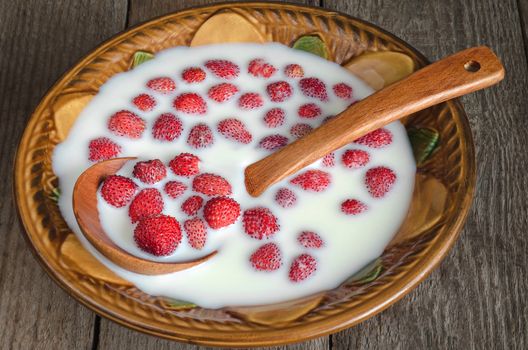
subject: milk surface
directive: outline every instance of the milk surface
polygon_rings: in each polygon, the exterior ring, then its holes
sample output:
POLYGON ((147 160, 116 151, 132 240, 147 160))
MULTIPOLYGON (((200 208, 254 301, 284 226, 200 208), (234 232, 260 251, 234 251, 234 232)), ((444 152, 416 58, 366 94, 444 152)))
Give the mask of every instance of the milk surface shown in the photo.
MULTIPOLYGON (((64 218, 86 248, 106 266, 147 293, 193 302, 204 307, 217 308, 225 306, 266 304, 290 300, 334 288, 378 256, 399 228, 407 212, 414 186, 415 164, 404 127, 397 121, 385 127, 393 134, 393 143, 380 149, 351 144, 335 152, 335 167, 324 167, 319 160, 307 168, 324 170, 332 175, 332 183, 325 191, 317 193, 305 191, 288 183, 294 175, 271 187, 258 198, 251 197, 245 190, 243 172, 246 166, 268 155, 270 151, 259 148, 258 143, 265 135, 280 134, 294 140, 288 131, 295 123, 306 123, 316 128, 327 116, 336 115, 352 102, 338 98, 331 89, 334 84, 344 82, 353 88, 353 100, 360 100, 373 92, 368 86, 339 65, 310 54, 277 44, 220 44, 193 48, 183 47, 172 48, 156 54, 156 58, 127 72, 118 74, 101 86, 100 91, 82 112, 72 128, 66 140, 56 147, 53 156, 53 169, 59 178, 61 193, 59 205, 64 218), (155 257, 140 250, 133 240, 134 225, 128 218, 128 207, 114 208, 99 197, 99 212, 103 227, 113 241, 131 254, 156 261, 182 261, 198 258, 218 249, 218 254, 205 263, 187 270, 158 276, 145 276, 122 269, 109 261, 92 247, 81 233, 72 211, 72 192, 77 177, 93 163, 88 160, 88 141, 103 136, 112 139, 122 147, 121 156, 135 156, 142 160, 158 158, 166 164, 177 154, 187 151, 200 157, 200 173, 208 172, 220 175, 229 181, 233 189, 232 197, 241 205, 241 211, 258 206, 268 207, 278 219, 281 230, 268 240, 257 240, 244 233, 240 217, 235 224, 218 230, 208 229, 207 243, 201 251, 193 249, 188 245, 182 226, 182 241, 172 256, 155 257), (202 65, 209 59, 227 59, 240 65, 240 76, 228 81, 238 86, 240 92, 228 102, 218 103, 207 98, 209 87, 227 80, 217 78, 202 65), (137 140, 116 136, 107 129, 108 117, 123 108, 132 111, 147 121, 147 127, 141 139, 137 140), (298 80, 284 76, 283 68, 292 62, 302 65, 306 77, 317 77, 326 83, 329 101, 324 102, 304 96, 298 87, 298 80), (386 165, 396 173, 398 179, 390 191, 382 198, 372 198, 364 184, 364 176, 369 168, 386 165), (248 258, 259 247, 268 242, 278 243, 282 253, 283 267, 273 272, 255 271, 248 258), (172 142, 161 142, 151 137, 152 126, 157 116, 169 112, 175 114, 183 123, 183 134, 172 142), (242 120, 253 135, 253 140, 248 146, 228 140, 216 131, 217 122, 232 117, 242 120), (174 98, 183 92, 196 92, 207 100, 208 110, 206 115, 191 115, 177 112, 172 105, 174 98), (317 271, 309 278, 299 283, 292 283, 288 278, 289 265, 301 253, 309 253, 317 259, 317 271), (189 130, 198 123, 207 123, 214 132, 213 147, 195 150, 186 143, 189 130), (361 149, 369 152, 371 160, 364 168, 347 170, 340 162, 341 155, 346 149, 361 149), (284 103, 271 102, 266 93, 266 85, 279 80, 289 81, 294 91, 293 96, 284 103), (279 69, 271 78, 257 78, 247 73, 247 64, 254 58, 261 58, 279 69), (177 84, 176 90, 169 94, 160 94, 147 88, 146 83, 152 78, 170 76, 177 84), (238 97, 247 92, 257 92, 265 99, 264 107, 252 110, 241 110, 237 105, 238 97), (297 242, 298 234, 306 230, 318 233, 326 243, 319 249, 306 249, 297 242), (286 111, 286 122, 278 128, 268 128, 263 121, 264 114, 273 107, 280 107, 286 111), (297 196, 297 205, 284 209, 274 202, 275 193, 281 186, 293 190, 297 196), (370 208, 359 215, 349 217, 340 211, 341 202, 350 198, 361 200, 370 208), (181 79, 181 72, 190 66, 201 66, 207 73, 206 81, 189 84, 181 79), (140 93, 147 93, 155 97, 158 106, 149 112, 139 111, 130 101, 140 93), (296 110, 303 103, 316 103, 323 111, 322 116, 314 119, 299 118, 296 110)), ((192 178, 177 177, 168 169, 168 177, 153 186, 161 191, 165 203, 164 214, 173 216, 182 224, 188 217, 180 209, 181 202, 195 193, 190 191, 192 178), (163 185, 172 179, 187 183, 189 190, 175 201, 163 192, 163 185)), ((129 162, 118 173, 132 178, 133 163, 129 162)))

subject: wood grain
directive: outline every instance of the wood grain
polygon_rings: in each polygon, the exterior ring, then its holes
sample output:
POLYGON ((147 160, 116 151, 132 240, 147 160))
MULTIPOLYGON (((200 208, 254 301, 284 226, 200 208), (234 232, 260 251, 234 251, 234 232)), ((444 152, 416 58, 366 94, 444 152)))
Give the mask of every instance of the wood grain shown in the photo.
POLYGON ((386 311, 354 328, 332 336, 332 349, 362 348, 367 349, 524 349, 528 346, 526 331, 528 312, 526 293, 528 286, 528 273, 525 267, 528 261, 528 245, 526 240, 528 207, 524 198, 528 182, 523 169, 528 168, 528 155, 525 144, 528 134, 525 124, 528 107, 526 96, 528 90, 526 61, 518 15, 515 1, 473 0, 464 1, 444 0, 393 2, 388 1, 345 0, 339 1, 325 1, 324 6, 349 13, 375 23, 399 36, 420 50, 432 60, 469 46, 488 45, 499 55, 506 69, 506 79, 497 87, 465 97, 463 101, 471 123, 477 148, 478 180, 475 201, 464 231, 451 254, 433 274, 413 292, 386 311))
POLYGON ((126 1, 100 3, 93 1, 33 1, 0 1, 0 46, 2 50, 0 57, 0 179, 0 197, 4 199, 0 203, 0 301, 0 349, 57 349, 90 348, 92 343, 94 315, 61 290, 47 275, 32 256, 22 235, 12 197, 12 163, 17 142, 23 130, 25 122, 43 94, 63 72, 84 54, 103 40, 121 29, 125 19, 126 1))

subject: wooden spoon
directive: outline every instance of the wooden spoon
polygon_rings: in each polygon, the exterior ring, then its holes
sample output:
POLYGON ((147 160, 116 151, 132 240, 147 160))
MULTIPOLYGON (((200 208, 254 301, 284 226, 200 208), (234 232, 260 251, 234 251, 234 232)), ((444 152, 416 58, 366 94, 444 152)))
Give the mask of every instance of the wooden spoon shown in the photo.
POLYGON ((246 167, 245 172, 245 185, 249 194, 256 197, 263 193, 268 187, 323 157, 327 154, 348 144, 366 134, 403 117, 453 98, 491 86, 502 80, 504 76, 504 69, 499 60, 488 47, 475 47, 457 53, 434 63, 350 106, 336 117, 301 138, 278 151, 246 167))
POLYGON ((149 275, 164 274, 187 269, 207 261, 217 253, 216 251, 196 260, 185 262, 157 262, 144 259, 135 256, 125 251, 116 245, 108 236, 104 231, 99 220, 99 215, 97 207, 97 191, 101 183, 107 176, 115 174, 127 161, 137 159, 134 157, 118 158, 100 162, 92 166, 81 174, 75 183, 73 194, 73 207, 74 213, 80 228, 86 238, 98 251, 115 264, 123 268, 137 273, 149 275))

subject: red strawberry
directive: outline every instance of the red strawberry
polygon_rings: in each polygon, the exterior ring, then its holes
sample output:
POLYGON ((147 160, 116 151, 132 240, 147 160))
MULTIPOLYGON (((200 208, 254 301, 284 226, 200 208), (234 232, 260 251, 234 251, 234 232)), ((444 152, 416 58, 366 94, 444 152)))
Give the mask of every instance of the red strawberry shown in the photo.
POLYGON ((258 58, 251 61, 248 66, 248 73, 249 73, 256 77, 261 77, 268 78, 272 76, 276 71, 277 69, 272 65, 268 63, 267 63, 262 59, 258 58))
POLYGON ((290 130, 290 134, 297 139, 302 137, 306 135, 312 131, 313 129, 310 125, 302 123, 298 123, 294 125, 293 125, 290 130))
POLYGON ((287 76, 291 78, 300 78, 304 77, 304 71, 302 67, 300 65, 296 64, 290 64, 285 67, 284 72, 286 75, 287 76))
POLYGON ((117 175, 110 175, 105 179, 101 188, 101 194, 104 200, 109 204, 113 206, 118 208, 122 207, 126 205, 131 201, 137 190, 137 186, 134 181, 126 177, 121 176, 117 175))
POLYGON ((156 256, 165 256, 174 252, 181 241, 181 230, 178 221, 173 217, 165 215, 155 215, 141 220, 134 231, 134 239, 139 248, 146 252, 156 256))
POLYGON ((290 182, 295 185, 299 186, 303 189, 308 191, 312 191, 319 192, 324 191, 330 184, 331 180, 331 176, 329 173, 319 170, 308 170, 292 179, 290 182))
POLYGON ((261 96, 257 93, 244 93, 240 98, 238 102, 239 107, 243 109, 249 110, 258 108, 263 106, 264 102, 261 96))
POLYGON ((323 166, 328 167, 333 167, 335 164, 335 154, 332 152, 323 157, 322 164, 323 162, 323 166))
POLYGON ((317 267, 317 262, 315 258, 308 254, 302 254, 295 258, 290 268, 289 275, 289 279, 293 282, 300 282, 306 279, 312 275, 316 271, 317 267))
POLYGON ((346 214, 349 215, 356 215, 361 213, 368 209, 367 205, 360 201, 355 199, 348 199, 341 203, 341 211, 346 214))
POLYGON ((229 83, 221 83, 210 88, 208 92, 208 96, 212 99, 220 103, 226 101, 230 99, 239 91, 237 87, 237 86, 234 85, 229 83))
POLYGON ((187 187, 186 185, 178 181, 170 181, 165 184, 164 189, 164 190, 170 198, 176 199, 180 196, 186 191, 187 187))
POLYGON ((304 231, 298 236, 297 240, 303 247, 308 248, 321 248, 324 244, 324 243, 322 239, 319 235, 314 232, 310 231, 304 231))
POLYGON ((314 77, 304 78, 299 81, 299 86, 304 95, 318 99, 322 101, 327 101, 328 97, 325 83, 319 79, 314 77))
POLYGON ((217 129, 220 133, 228 139, 236 141, 245 144, 249 144, 252 140, 252 135, 247 129, 244 123, 239 120, 234 118, 229 118, 231 119, 226 119, 219 122, 217 129))
POLYGON ((281 253, 278 246, 274 243, 267 243, 258 248, 250 257, 250 261, 252 266, 257 270, 262 271, 272 271, 276 270, 280 268, 282 264, 282 260, 281 253))
POLYGON ((154 122, 152 133, 154 138, 159 140, 166 141, 172 141, 180 136, 183 128, 181 120, 172 114, 170 113, 164 113, 154 122))
POLYGON ((372 168, 368 170, 365 176, 365 183, 369 192, 373 197, 378 198, 384 197, 386 193, 390 191, 396 180, 396 176, 394 172, 390 169, 386 167, 380 166, 381 167, 372 168))
POLYGON ((298 112, 299 117, 309 119, 315 118, 320 116, 322 111, 320 107, 313 103, 307 103, 309 104, 304 104, 299 107, 298 112))
POLYGON ((187 235, 188 241, 191 247, 200 251, 205 245, 207 237, 207 229, 202 219, 198 218, 194 218, 185 221, 183 226, 187 235))
POLYGON ((162 212, 164 205, 163 200, 161 194, 157 189, 152 188, 148 188, 142 190, 133 200, 129 207, 129 216, 131 219, 132 223, 138 222, 144 218, 159 214, 162 212))
POLYGON ((218 175, 208 173, 204 173, 197 176, 193 179, 192 187, 194 191, 204 194, 208 196, 216 196, 229 195, 233 192, 231 186, 227 180, 222 177, 218 175))
POLYGON ((247 234, 253 238, 261 240, 261 239, 268 238, 275 234, 279 230, 279 226, 277 222, 277 219, 269 209, 264 207, 256 207, 251 209, 246 210, 243 214, 243 223, 244 229, 247 234))
POLYGON ((367 146, 373 148, 381 148, 388 145, 392 143, 392 133, 388 130, 384 128, 380 128, 369 133, 354 141, 355 143, 367 146))
POLYGON ((165 178, 167 173, 165 166, 158 158, 153 160, 137 162, 134 167, 133 171, 133 175, 137 178, 144 183, 149 184, 153 184, 158 182, 165 178))
POLYGON ((160 78, 155 78, 150 80, 147 82, 147 86, 151 89, 160 93, 168 93, 173 91, 176 89, 176 85, 173 79, 172 79, 168 77, 158 77, 160 78))
POLYGON ((95 162, 106 160, 113 158, 119 155, 121 151, 121 147, 108 138, 104 137, 91 140, 89 144, 89 160, 95 162))
POLYGON ((117 112, 111 116, 108 122, 108 129, 114 134, 118 136, 123 136, 135 139, 140 138, 146 126, 146 122, 141 118, 132 112, 126 110, 122 110, 117 112))
POLYGON ((149 111, 153 110, 156 105, 156 100, 151 96, 147 94, 139 94, 141 95, 136 96, 132 101, 135 106, 142 111, 149 111))
POLYGON ((288 143, 288 138, 284 136, 276 134, 277 135, 272 135, 264 137, 259 143, 259 147, 268 150, 272 151, 278 149, 287 145, 288 143))
POLYGON ((273 102, 282 102, 286 100, 291 97, 293 91, 291 85, 285 81, 278 81, 267 86, 267 91, 268 95, 273 102))
POLYGON ((240 205, 234 200, 228 197, 216 197, 211 199, 205 204, 204 211, 204 217, 209 226, 214 229, 217 229, 228 226, 234 223, 238 218, 240 214, 240 205))
POLYGON ((368 152, 362 150, 356 149, 351 150, 346 150, 343 154, 341 159, 343 164, 345 167, 354 169, 364 167, 370 160, 370 156, 368 152))
POLYGON ((202 206, 203 204, 203 198, 199 197, 201 196, 192 196, 187 199, 182 203, 181 208, 183 212, 190 216, 194 216, 202 206))
POLYGON ((191 67, 186 69, 185 69, 182 74, 182 79, 188 83, 195 83, 202 82, 206 77, 206 73, 201 68, 197 67, 191 67))
POLYGON ((226 60, 222 60, 218 59, 219 60, 210 60, 205 63, 205 66, 216 76, 220 78, 227 79, 232 79, 238 76, 240 71, 239 67, 234 63, 230 61, 226 60))
POLYGON ((279 108, 273 108, 267 112, 264 118, 264 122, 268 127, 273 128, 280 126, 284 123, 285 119, 285 113, 283 109, 279 108))
POLYGON ((173 105, 175 109, 184 113, 191 114, 205 114, 207 111, 207 105, 203 98, 199 95, 195 93, 183 93, 174 100, 173 105))
POLYGON ((200 159, 196 156, 192 154, 188 153, 181 153, 173 158, 169 163, 169 166, 173 172, 175 174, 180 176, 189 177, 193 176, 199 173, 199 163, 200 159))
POLYGON ((297 198, 294 192, 286 188, 280 188, 277 192, 275 196, 275 200, 280 206, 284 208, 288 208, 294 206, 297 200, 297 198))
POLYGON ((201 123, 196 125, 191 129, 188 137, 187 142, 190 146, 197 149, 200 148, 205 148, 210 146, 213 142, 213 135, 212 130, 205 124, 201 123))
POLYGON ((353 88, 348 85, 344 83, 338 83, 333 86, 333 90, 335 95, 340 98, 343 99, 347 100, 351 98, 353 93, 353 88))

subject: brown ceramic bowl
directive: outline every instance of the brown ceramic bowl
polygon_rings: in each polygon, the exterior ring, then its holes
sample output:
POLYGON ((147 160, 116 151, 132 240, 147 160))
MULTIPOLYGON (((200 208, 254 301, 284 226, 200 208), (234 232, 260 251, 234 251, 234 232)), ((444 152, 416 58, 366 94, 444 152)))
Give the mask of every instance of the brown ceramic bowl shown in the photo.
POLYGON ((58 284, 79 301, 102 316, 136 330, 170 339, 207 345, 232 346, 261 346, 296 342, 325 335, 352 326, 381 311, 404 296, 436 267, 456 240, 468 211, 475 186, 475 169, 474 148, 468 121, 458 101, 451 101, 409 117, 405 121, 408 128, 438 131, 440 141, 431 157, 419 164, 413 201, 408 217, 399 232, 380 258, 336 289, 300 300, 258 307, 233 307, 216 310, 145 294, 104 267, 84 249, 65 223, 56 204, 58 181, 51 168, 51 155, 54 148, 67 134, 70 126, 80 111, 108 78, 128 69, 136 51, 155 52, 173 46, 225 40, 275 41, 289 45, 305 34, 318 35, 327 45, 330 58, 342 65, 365 52, 390 50, 407 54, 418 68, 427 64, 427 60, 409 45, 392 35, 370 24, 346 15, 317 8, 261 2, 225 4, 186 10, 155 19, 116 36, 101 45, 76 64, 52 87, 31 116, 18 148, 14 177, 17 204, 30 246, 48 273, 58 284), (244 29, 232 32, 241 25, 244 29))

